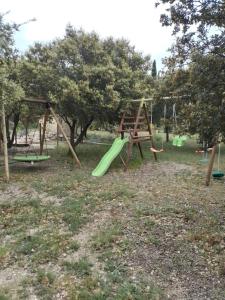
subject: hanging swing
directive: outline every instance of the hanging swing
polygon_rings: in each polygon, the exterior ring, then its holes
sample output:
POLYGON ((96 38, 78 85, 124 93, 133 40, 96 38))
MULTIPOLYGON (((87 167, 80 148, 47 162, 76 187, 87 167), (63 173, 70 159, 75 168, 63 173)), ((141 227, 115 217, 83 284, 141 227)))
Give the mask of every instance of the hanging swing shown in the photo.
POLYGON ((202 158, 200 160, 201 163, 207 163, 208 161, 208 152, 209 152, 213 149, 208 147, 208 143, 205 141, 202 142, 202 147, 196 150, 195 153, 200 154, 202 154, 202 158))
POLYGON ((220 144, 219 142, 219 147, 217 161, 217 170, 212 172, 212 175, 214 179, 222 179, 220 178, 224 177, 224 173, 221 171, 220 170, 220 159, 221 153, 220 144))
MULTIPOLYGON (((164 152, 164 148, 163 137, 161 140, 161 149, 156 149, 155 147, 151 147, 150 150, 154 153, 159 153, 164 152)), ((164 106, 164 123, 165 125, 166 115, 166 103, 164 106)), ((152 102, 151 105, 151 129, 152 127, 152 116, 153 112, 152 107, 152 102)))
POLYGON ((47 160, 51 157, 47 155, 18 155, 13 157, 13 160, 20 162, 30 162, 32 164, 35 162, 39 162, 47 160))
MULTIPOLYGON (((13 158, 14 161, 22 162, 27 163, 31 163, 32 166, 35 163, 45 161, 51 158, 50 157, 49 155, 42 155, 35 153, 37 154, 28 154, 28 152, 24 155, 15 155, 13 158)), ((36 133, 36 131, 35 129, 33 136, 29 145, 29 150, 33 142, 34 138, 36 133)), ((44 138, 45 145, 47 150, 47 143, 46 138, 44 138)), ((40 125, 41 127, 41 122, 40 125)))
MULTIPOLYGON (((178 147, 180 147, 184 146, 185 143, 188 137, 186 136, 188 135, 178 135, 174 136, 174 137, 172 141, 172 145, 178 147)), ((173 104, 173 111, 172 116, 175 129, 176 127, 177 129, 177 121, 176 108, 176 104, 173 104)))

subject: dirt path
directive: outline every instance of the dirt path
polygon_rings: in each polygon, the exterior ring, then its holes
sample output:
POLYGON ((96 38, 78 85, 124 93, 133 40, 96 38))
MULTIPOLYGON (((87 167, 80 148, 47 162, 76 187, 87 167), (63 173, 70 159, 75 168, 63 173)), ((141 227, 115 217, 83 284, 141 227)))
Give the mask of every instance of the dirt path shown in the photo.
POLYGON ((91 249, 91 241, 92 237, 96 235, 99 231, 100 230, 109 224, 110 222, 111 217, 110 210, 106 210, 96 213, 92 216, 93 220, 93 222, 87 223, 81 230, 78 234, 73 237, 74 241, 78 242, 79 246, 79 250, 70 255, 59 258, 59 261, 63 261, 61 260, 72 262, 78 262, 80 259, 85 258, 92 264, 92 270, 94 274, 98 274, 103 279, 105 279, 104 264, 98 260, 97 255, 97 254, 93 252, 93 249, 91 249))

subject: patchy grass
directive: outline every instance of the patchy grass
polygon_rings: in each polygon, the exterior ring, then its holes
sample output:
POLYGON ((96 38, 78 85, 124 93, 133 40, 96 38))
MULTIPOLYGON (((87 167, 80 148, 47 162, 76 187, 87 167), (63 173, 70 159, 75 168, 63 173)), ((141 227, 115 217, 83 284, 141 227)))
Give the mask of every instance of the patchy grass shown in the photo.
POLYGON ((114 224, 111 226, 101 231, 95 236, 93 238, 93 248, 96 250, 100 250, 104 249, 105 250, 111 247, 117 242, 119 237, 122 233, 121 229, 119 225, 120 224, 114 224))
MULTIPOLYGON (((78 148, 78 154, 83 167, 79 170, 67 154, 68 150, 61 145, 59 149, 52 151, 50 160, 38 165, 14 164, 10 166, 12 177, 10 185, 0 182, 0 299, 28 299, 34 297, 38 299, 158 299, 224 299, 225 260, 224 256, 225 242, 225 216, 224 181, 213 181, 209 189, 204 186, 206 166, 198 162, 200 157, 195 154, 196 144, 190 139, 183 148, 174 148, 170 145, 165 144, 165 152, 159 155, 159 162, 155 163, 147 145, 144 146, 145 164, 139 157, 138 149, 134 148, 132 160, 128 172, 123 172, 119 158, 114 161, 107 174, 100 178, 91 177, 91 171, 110 146, 82 144, 78 148)), ((112 143, 112 136, 101 133, 100 138, 96 131, 89 139, 112 143)), ((224 160, 224 148, 222 147, 222 160, 221 167, 225 169, 224 160)), ((159 148, 161 141, 160 136, 156 141, 159 148)))
POLYGON ((74 262, 64 261, 63 264, 64 269, 68 272, 80 277, 82 277, 86 276, 91 275, 91 268, 92 264, 84 257, 85 258, 81 258, 78 262, 74 262))

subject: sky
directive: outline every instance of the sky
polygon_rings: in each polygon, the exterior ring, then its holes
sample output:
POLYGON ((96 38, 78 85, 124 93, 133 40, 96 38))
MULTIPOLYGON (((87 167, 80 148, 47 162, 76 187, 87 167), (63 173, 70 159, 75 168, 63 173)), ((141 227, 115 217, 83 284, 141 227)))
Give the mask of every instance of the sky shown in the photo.
POLYGON ((24 51, 36 41, 43 42, 50 41, 58 37, 62 37, 65 31, 65 27, 69 23, 77 29, 81 28, 88 32, 95 31, 103 38, 111 36, 118 38, 124 38, 129 40, 131 44, 135 46, 136 50, 141 52, 146 55, 150 55, 152 59, 156 59, 158 71, 162 68, 161 59, 168 54, 167 50, 172 45, 171 28, 162 27, 159 21, 162 9, 154 7, 155 0, 34 0, 0 0, 0 14, 9 11, 5 19, 12 22, 21 23, 33 18, 37 18, 35 22, 31 22, 22 26, 20 32, 16 34, 15 39, 17 48, 24 51))

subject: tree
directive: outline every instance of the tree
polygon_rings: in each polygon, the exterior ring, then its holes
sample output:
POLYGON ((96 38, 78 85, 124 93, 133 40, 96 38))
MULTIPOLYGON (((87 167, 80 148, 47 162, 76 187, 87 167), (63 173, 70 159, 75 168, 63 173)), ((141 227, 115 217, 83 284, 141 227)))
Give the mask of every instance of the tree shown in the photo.
POLYGON ((3 102, 5 107, 6 113, 6 120, 7 132, 8 146, 11 147, 13 143, 17 126, 19 121, 19 102, 21 98, 24 94, 22 89, 18 81, 17 73, 16 69, 17 53, 16 49, 14 47, 14 42, 13 35, 15 31, 19 29, 19 25, 15 24, 11 24, 4 22, 4 15, 0 14, 0 101, 2 106, 3 102), (9 122, 11 118, 14 124, 11 137, 10 135, 9 122))
POLYGON ((172 83, 170 87, 175 94, 189 96, 179 98, 180 115, 182 120, 180 130, 192 133, 198 133, 201 140, 206 140, 210 143, 214 143, 221 133, 225 137, 224 118, 224 95, 225 85, 224 81, 225 67, 225 8, 224 1, 220 0, 190 0, 182 1, 176 0, 172 1, 168 0, 159 0, 155 5, 167 5, 166 13, 161 15, 161 22, 163 26, 173 26, 173 33, 176 37, 176 42, 171 49, 171 56, 165 60, 166 66, 168 67, 167 74, 171 79, 172 83))
POLYGON ((70 128, 70 140, 73 147, 79 144, 93 120, 97 120, 101 122, 114 122, 117 116, 117 111, 120 106, 118 100, 124 99, 139 98, 148 94, 151 87, 151 79, 148 73, 151 66, 149 57, 145 57, 140 53, 136 52, 132 46, 126 40, 115 40, 111 38, 105 40, 101 40, 96 33, 87 33, 82 30, 75 30, 72 26, 67 26, 65 36, 46 45, 37 44, 28 51, 25 58, 23 72, 24 84, 30 90, 30 94, 38 96, 48 97, 57 103, 58 112, 70 128), (74 141, 75 131, 77 125, 80 125, 82 129, 76 141, 74 141), (27 77, 27 70, 30 72, 27 77))
POLYGON ((154 79, 156 79, 157 75, 157 69, 156 64, 156 60, 154 60, 152 65, 152 69, 151 74, 154 79))
POLYGON ((187 0, 183 1, 179 0, 161 0, 156 2, 156 6, 161 4, 168 5, 165 14, 162 14, 160 20, 163 26, 173 26, 173 34, 177 36, 176 43, 172 50, 177 56, 176 62, 181 65, 195 53, 197 52, 203 55, 213 54, 223 59, 225 58, 225 6, 223 0, 187 0))

